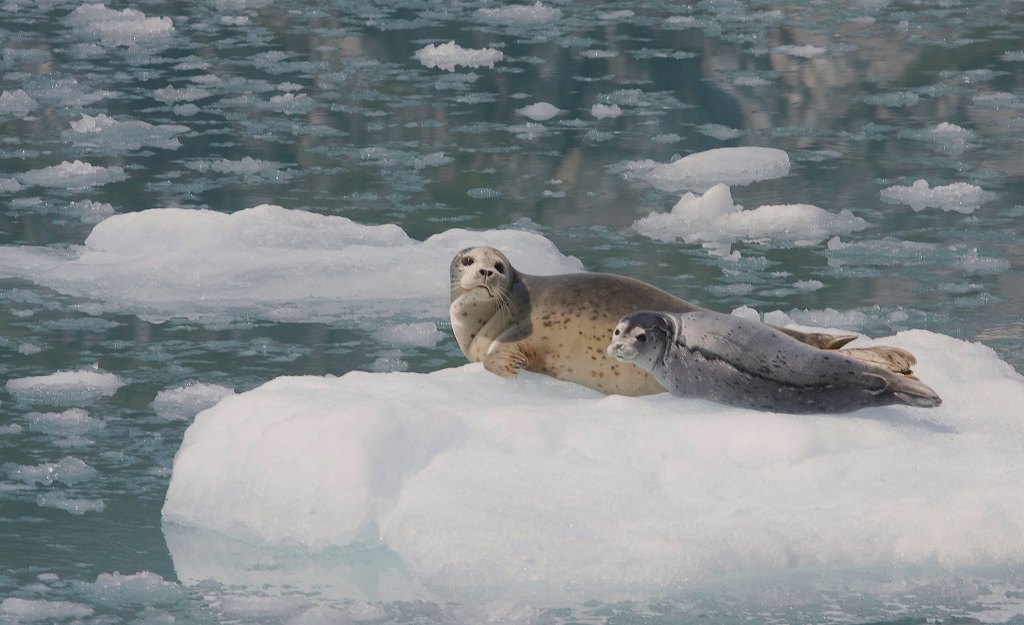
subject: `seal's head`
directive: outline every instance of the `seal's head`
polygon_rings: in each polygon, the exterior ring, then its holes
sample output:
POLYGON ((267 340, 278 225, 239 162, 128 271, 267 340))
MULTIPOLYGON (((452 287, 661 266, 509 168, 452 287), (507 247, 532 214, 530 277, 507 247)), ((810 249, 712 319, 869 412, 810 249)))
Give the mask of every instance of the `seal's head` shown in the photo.
POLYGON ((484 246, 466 248, 455 256, 450 267, 451 289, 451 299, 453 300, 468 294, 474 299, 501 299, 507 295, 515 278, 515 271, 506 256, 495 248, 484 246))
POLYGON ((607 347, 608 355, 624 362, 630 362, 648 371, 653 369, 677 334, 675 321, 672 316, 663 313, 650 311, 637 311, 621 318, 613 332, 611 343, 607 347))

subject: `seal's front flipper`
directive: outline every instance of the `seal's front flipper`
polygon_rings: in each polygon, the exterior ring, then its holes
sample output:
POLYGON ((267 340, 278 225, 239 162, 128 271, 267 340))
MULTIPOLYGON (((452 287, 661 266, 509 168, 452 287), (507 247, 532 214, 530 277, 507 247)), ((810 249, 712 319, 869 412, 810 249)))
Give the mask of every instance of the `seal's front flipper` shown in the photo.
POLYGON ((529 358, 520 345, 516 344, 506 344, 492 343, 489 353, 484 357, 483 362, 485 369, 500 376, 508 378, 515 378, 521 369, 525 368, 529 362, 529 358))

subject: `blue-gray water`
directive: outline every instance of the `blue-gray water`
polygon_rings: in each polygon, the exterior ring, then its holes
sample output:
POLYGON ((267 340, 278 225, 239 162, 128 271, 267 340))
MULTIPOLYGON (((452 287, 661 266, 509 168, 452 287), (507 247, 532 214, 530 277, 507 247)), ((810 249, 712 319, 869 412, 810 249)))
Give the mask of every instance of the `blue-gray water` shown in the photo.
MULTIPOLYGON (((107 215, 161 207, 206 208, 227 213, 264 203, 347 217, 366 224, 396 223, 417 240, 450 228, 525 227, 539 231, 591 269, 631 274, 721 311, 747 304, 761 310, 836 310, 823 318, 872 335, 922 328, 990 345, 1019 371, 1024 371, 1024 251, 1019 242, 1024 228, 1024 4, 1017 2, 728 2, 597 4, 544 3, 562 13, 541 23, 505 24, 477 11, 488 3, 335 2, 328 5, 254 0, 134 3, 153 30, 141 34, 140 15, 122 14, 124 29, 97 5, 6 0, 0 6, 0 246, 80 246, 96 222, 107 215), (623 176, 621 163, 649 159, 661 162, 714 147, 771 146, 788 151, 793 169, 784 177, 732 189, 742 205, 810 203, 835 213, 848 208, 871 225, 841 242, 889 241, 859 253, 828 249, 824 240, 803 248, 737 241, 740 261, 722 259, 696 243, 652 241, 630 228, 636 218, 669 210, 679 196, 623 176), (960 212, 884 202, 880 190, 919 179, 936 186, 965 181, 996 195, 960 212), (451 40, 468 49, 499 48, 505 57, 492 68, 427 69, 413 56, 419 48, 451 40), (30 174, 75 160, 124 171, 119 180, 77 188, 30 174), (151 125, 93 142, 73 130, 72 122, 99 116, 151 125), (543 100, 564 114, 534 127, 516 110, 543 100), (944 122, 970 132, 966 140, 944 140, 928 133, 944 122), (619 104, 621 116, 598 120, 593 104, 619 104), (792 286, 808 280, 823 284, 813 291, 792 286)), ((157 393, 195 380, 243 391, 278 376, 393 368, 427 371, 464 362, 453 339, 432 347, 383 348, 349 323, 274 323, 238 311, 231 322, 206 325, 186 318, 154 323, 45 288, 24 277, 0 278, 0 378, 8 380, 98 366, 128 382, 116 394, 81 405, 95 423, 83 440, 39 425, 38 415, 78 406, 31 402, 0 388, 0 599, 66 601, 41 620, 81 619, 86 622, 287 622, 312 604, 242 602, 265 589, 179 585, 159 519, 172 462, 188 421, 161 418, 151 405, 157 393), (19 480, 16 467, 57 462, 70 455, 98 471, 69 487, 19 480), (146 571, 162 577, 165 586, 142 578, 138 599, 104 599, 98 576, 146 571), (55 489, 105 506, 79 515, 40 503, 55 489)), ((541 622, 809 622, 944 618, 978 614, 991 592, 1021 595, 1019 574, 1009 570, 981 580, 953 572, 906 596, 859 581, 831 594, 816 594, 814 580, 756 581, 738 589, 721 579, 646 602, 535 607, 526 617, 541 622)), ((525 618, 520 612, 478 614, 469 606, 390 602, 346 616, 349 620, 438 622, 525 618)), ((0 622, 32 620, 10 603, 0 622)))

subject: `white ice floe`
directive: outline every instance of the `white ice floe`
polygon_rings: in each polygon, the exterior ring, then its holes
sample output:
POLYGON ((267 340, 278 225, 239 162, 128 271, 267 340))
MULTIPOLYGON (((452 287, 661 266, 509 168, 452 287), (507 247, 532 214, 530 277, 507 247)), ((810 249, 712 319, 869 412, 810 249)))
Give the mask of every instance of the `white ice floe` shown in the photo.
POLYGON ((67 19, 77 37, 89 40, 94 40, 106 47, 123 46, 130 48, 162 44, 168 41, 174 32, 173 21, 168 17, 148 17, 138 10, 127 8, 120 11, 109 9, 102 4, 82 4, 72 11, 67 19))
POLYGON ((10 617, 16 623, 52 622, 91 617, 94 613, 93 608, 83 603, 56 600, 26 599, 9 597, 0 602, 0 614, 10 617))
POLYGON ((986 202, 993 200, 997 195, 993 192, 987 191, 976 185, 960 182, 942 186, 931 187, 926 180, 918 179, 910 187, 895 185, 881 190, 881 196, 884 202, 906 204, 916 211, 921 211, 927 208, 938 208, 944 211, 953 211, 964 214, 969 214, 986 202))
POLYGON ((53 412, 31 412, 26 415, 28 426, 31 431, 39 432, 58 437, 72 438, 81 436, 97 430, 105 428, 105 422, 100 419, 93 418, 84 410, 80 408, 71 408, 59 413, 53 412))
POLYGON ((9 115, 14 117, 23 118, 27 116, 34 110, 39 107, 39 103, 20 88, 12 91, 3 90, 0 94, 0 116, 9 115))
POLYGON ((182 600, 186 591, 179 584, 165 580, 158 574, 146 570, 134 574, 108 573, 100 573, 94 583, 75 581, 73 585, 80 595, 91 602, 99 605, 115 607, 132 606, 153 606, 182 600))
POLYGON ((123 168, 119 166, 97 166, 78 160, 72 162, 64 161, 58 165, 41 168, 15 175, 15 179, 23 186, 40 186, 52 188, 62 188, 70 190, 80 190, 126 179, 126 175, 123 168))
POLYGON ((71 497, 63 491, 52 491, 38 495, 36 498, 36 504, 41 507, 60 509, 75 515, 82 515, 89 512, 101 513, 105 508, 105 502, 101 499, 88 499, 71 497))
POLYGON ((517 113, 535 121, 547 121, 564 112, 564 111, 547 102, 539 102, 517 109, 517 113))
POLYGON ((28 403, 43 403, 53 405, 69 405, 93 401, 101 397, 113 395, 126 382, 114 373, 91 370, 79 370, 77 371, 60 371, 52 374, 11 379, 6 384, 7 390, 19 400, 28 403))
POLYGON ((430 68, 436 67, 449 72, 455 71, 456 67, 461 66, 473 68, 482 67, 494 68, 494 64, 504 59, 504 54, 500 51, 492 48, 476 49, 469 49, 463 48, 452 41, 440 45, 429 44, 417 51, 414 56, 424 66, 430 68))
POLYGON ((607 105, 600 103, 595 103, 591 108, 591 114, 598 119, 615 118, 621 116, 623 113, 621 107, 616 104, 607 105))
POLYGON ((736 241, 759 242, 779 246, 807 246, 819 243, 832 236, 863 230, 868 222, 852 214, 847 208, 835 214, 810 204, 768 205, 748 210, 734 203, 729 187, 719 183, 700 196, 687 192, 668 213, 655 212, 634 222, 633 229, 643 235, 659 241, 670 241, 681 239, 689 243, 702 242, 728 253, 729 243, 736 241))
MULTIPOLYGON (((609 396, 531 373, 514 380, 500 379, 476 364, 424 374, 351 372, 341 377, 286 377, 224 400, 195 418, 176 457, 162 516, 169 527, 192 526, 287 550, 380 543, 390 550, 414 578, 434 588, 509 593, 549 592, 604 597, 637 588, 663 590, 728 575, 865 567, 937 566, 951 568, 1016 562, 1024 547, 1024 425, 1019 408, 1024 399, 1024 379, 986 347, 921 330, 856 344, 888 344, 908 349, 918 357, 917 374, 943 396, 943 406, 929 410, 895 406, 829 416, 761 413, 664 395, 642 398, 609 396)), ((176 566, 191 579, 229 575, 231 556, 209 558, 172 543, 176 566)))
POLYGON ((190 131, 188 127, 180 125, 154 125, 138 120, 116 120, 103 114, 97 116, 83 115, 79 120, 70 122, 71 130, 64 135, 80 148, 101 149, 115 153, 140 149, 143 145, 174 150, 182 146, 177 135, 190 131))
POLYGON ((381 318, 403 317, 401 323, 447 317, 450 261, 461 248, 484 244, 502 248, 521 271, 538 274, 564 273, 583 269, 577 259, 560 254, 552 243, 537 233, 515 230, 471 231, 452 229, 418 242, 396 225, 368 226, 343 218, 265 205, 228 214, 206 210, 156 209, 113 216, 96 225, 83 246, 64 252, 42 247, 0 245, 0 275, 23 278, 55 290, 101 302, 104 309, 130 312, 157 321, 179 316, 216 324, 244 318, 298 321, 381 322, 381 318))
POLYGON ((918 104, 920 100, 920 96, 913 92, 909 91, 898 92, 868 95, 863 97, 863 101, 868 104, 888 107, 893 108, 909 107, 918 104))
POLYGON ((650 160, 625 162, 621 167, 627 178, 647 181, 659 189, 672 192, 685 190, 703 192, 720 183, 728 185, 747 185, 756 181, 779 178, 789 173, 790 159, 785 151, 773 148, 759 147, 727 147, 694 153, 667 164, 659 163, 650 160))
POLYGON ((808 45, 780 45, 772 48, 772 52, 789 56, 801 58, 814 58, 825 54, 826 49, 820 46, 808 45))
POLYGON ((531 5, 515 5, 511 4, 495 8, 483 8, 475 10, 474 17, 479 21, 489 23, 512 25, 532 25, 549 23, 559 20, 562 16, 562 12, 559 8, 547 7, 539 1, 531 5))
POLYGON ((220 385, 200 383, 192 383, 182 386, 163 390, 158 392, 152 404, 154 410, 159 417, 169 420, 183 420, 190 419, 203 410, 214 405, 225 396, 233 394, 234 390, 220 385))
POLYGON ((43 463, 36 465, 18 465, 6 462, 3 466, 9 478, 30 484, 52 485, 55 481, 69 486, 94 479, 98 475, 98 471, 79 458, 68 456, 55 463, 43 463))
POLYGON ((249 177, 259 177, 265 179, 277 179, 290 178, 292 174, 284 163, 262 160, 246 156, 238 160, 222 159, 202 159, 186 163, 186 167, 201 172, 212 172, 224 174, 231 174, 249 177))

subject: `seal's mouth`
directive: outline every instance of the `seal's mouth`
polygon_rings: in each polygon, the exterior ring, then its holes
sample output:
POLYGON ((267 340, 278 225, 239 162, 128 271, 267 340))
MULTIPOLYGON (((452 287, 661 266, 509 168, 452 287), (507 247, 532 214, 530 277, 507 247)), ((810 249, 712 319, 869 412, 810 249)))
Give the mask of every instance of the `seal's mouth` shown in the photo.
POLYGON ((613 340, 608 346, 606 350, 608 355, 621 361, 632 361, 636 359, 638 354, 635 346, 623 342, 619 340, 613 340))

